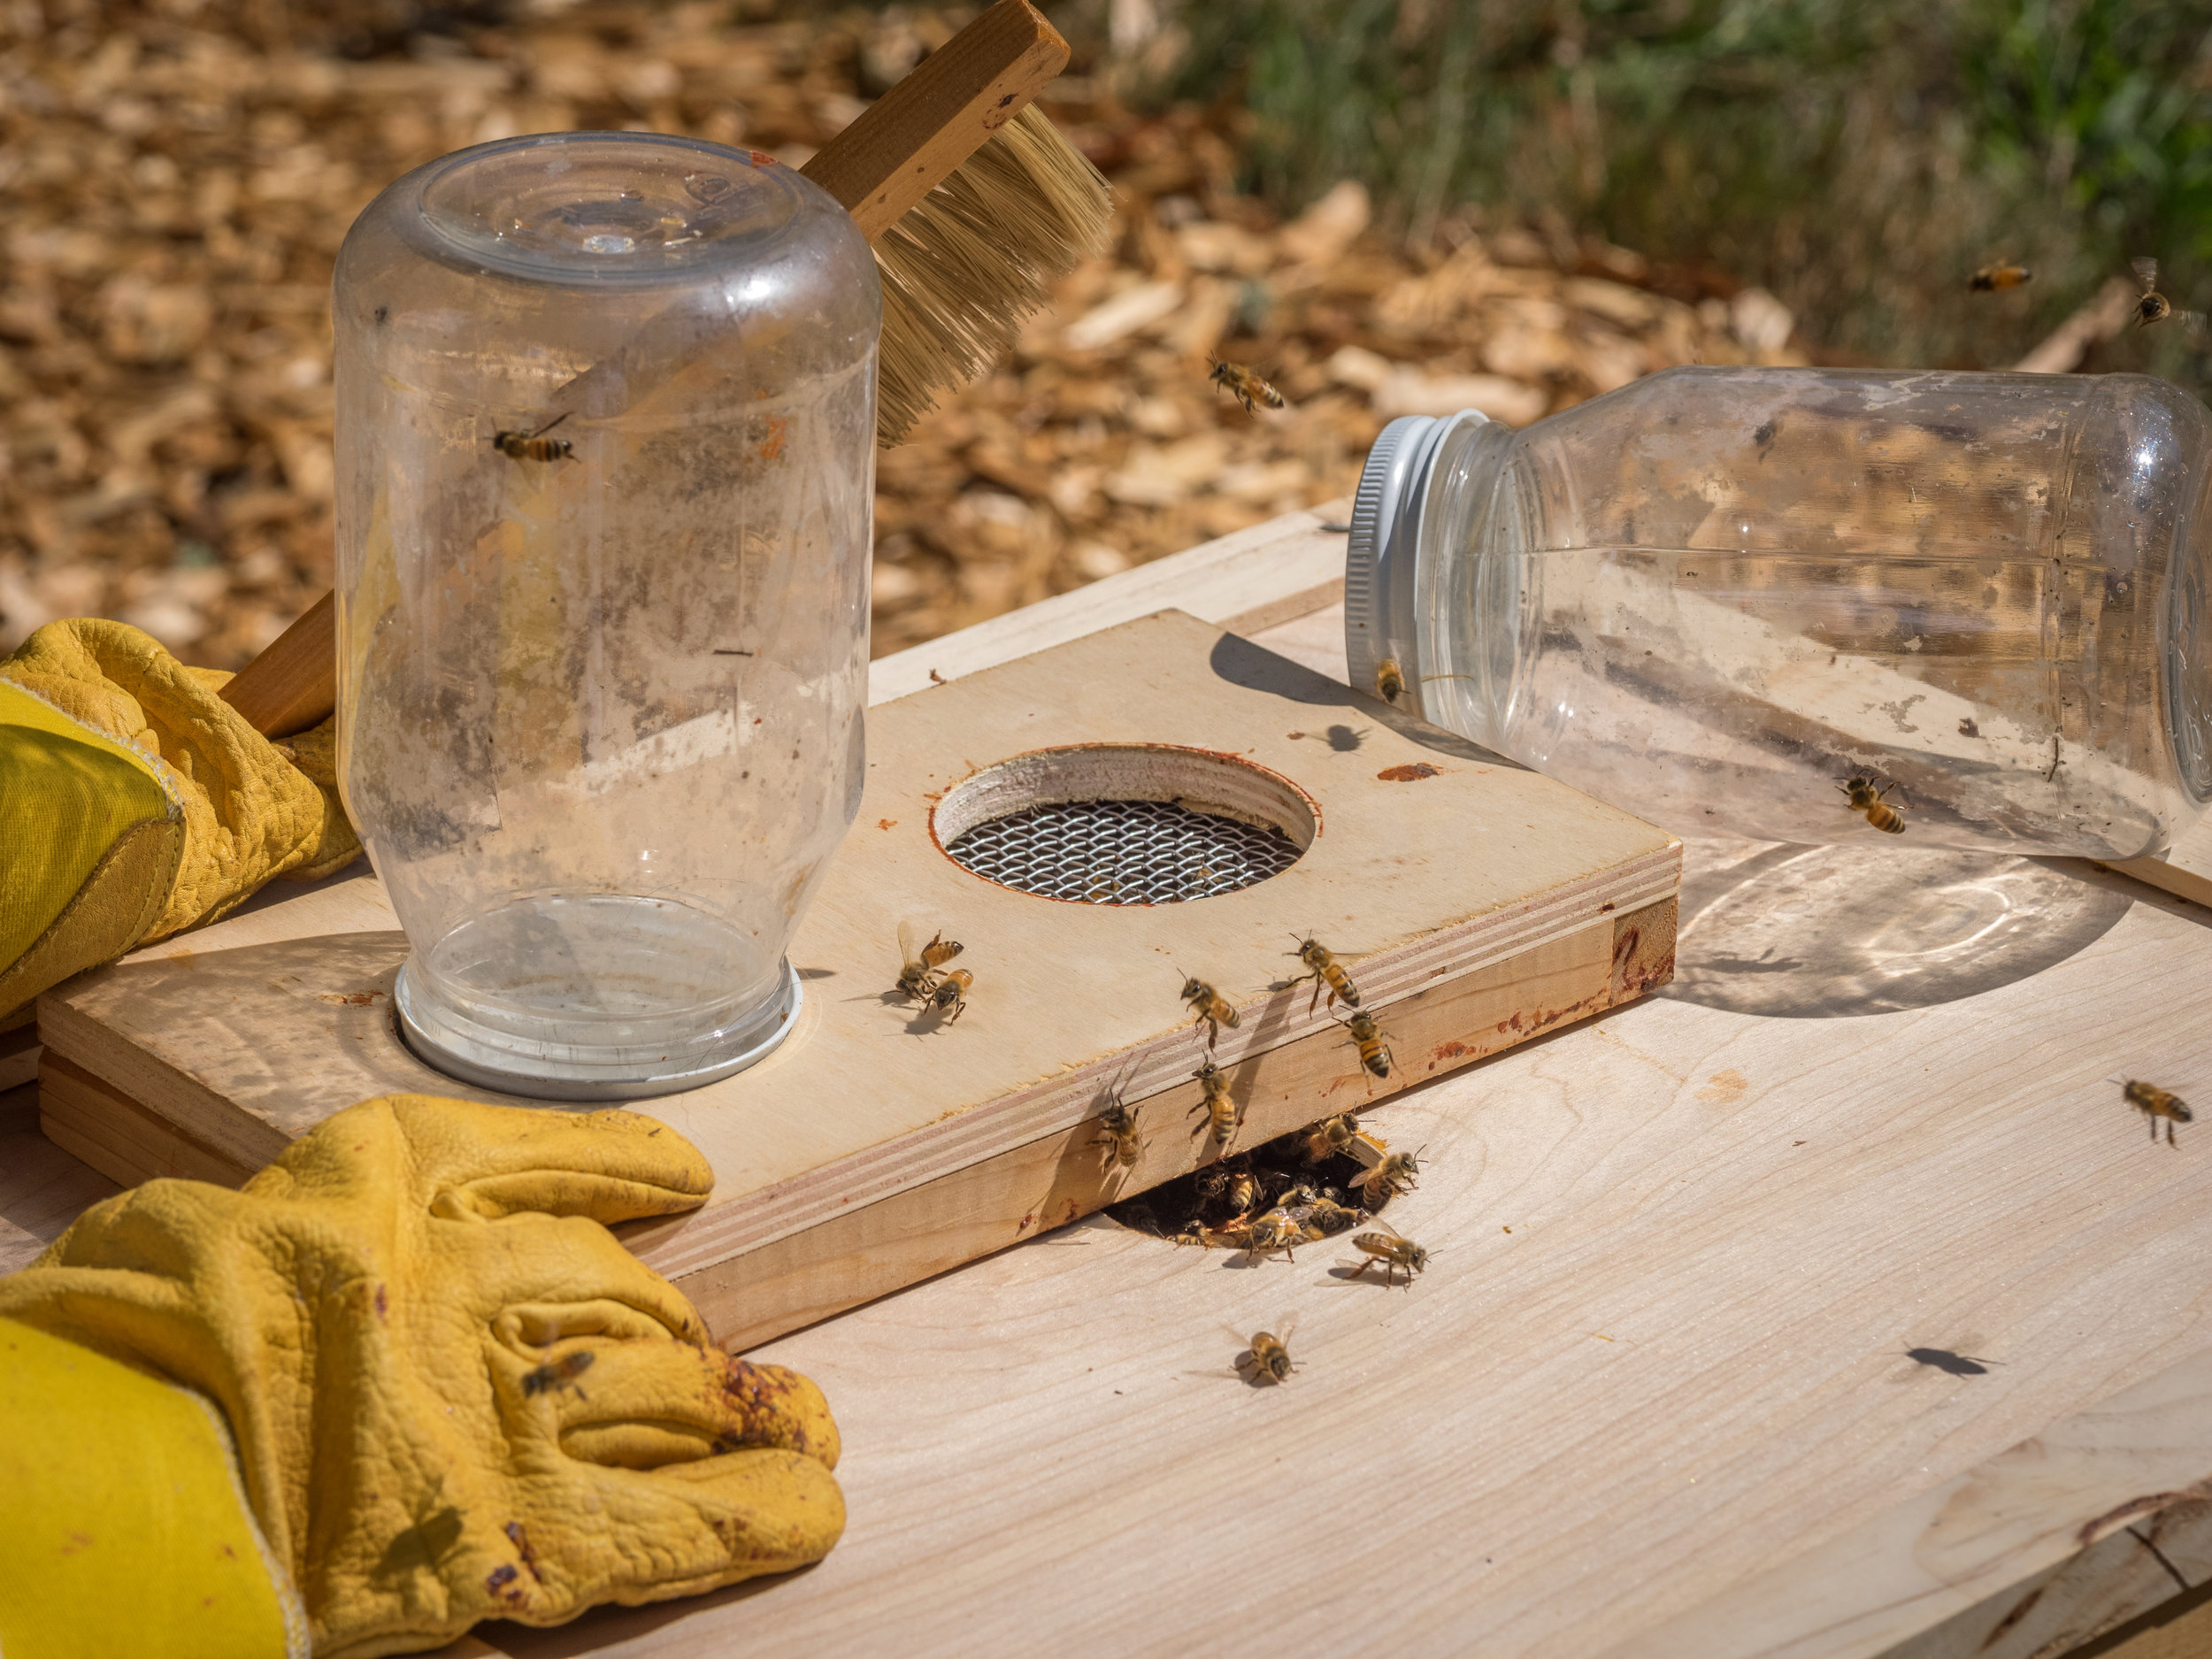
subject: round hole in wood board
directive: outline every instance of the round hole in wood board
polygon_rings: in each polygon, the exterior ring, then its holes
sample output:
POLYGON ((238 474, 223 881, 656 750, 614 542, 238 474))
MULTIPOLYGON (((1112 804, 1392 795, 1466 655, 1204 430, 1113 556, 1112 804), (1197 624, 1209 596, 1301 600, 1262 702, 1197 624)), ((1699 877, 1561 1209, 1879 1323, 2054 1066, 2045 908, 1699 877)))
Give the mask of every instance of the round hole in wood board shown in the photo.
POLYGON ((1318 805, 1290 780, 1239 757, 1173 745, 1126 743, 1071 746, 1031 751, 980 769, 949 791, 932 811, 932 835, 949 857, 979 876, 1019 891, 1073 902, 1118 904, 1175 902, 1233 892, 1281 872, 1310 847, 1321 826, 1318 805))

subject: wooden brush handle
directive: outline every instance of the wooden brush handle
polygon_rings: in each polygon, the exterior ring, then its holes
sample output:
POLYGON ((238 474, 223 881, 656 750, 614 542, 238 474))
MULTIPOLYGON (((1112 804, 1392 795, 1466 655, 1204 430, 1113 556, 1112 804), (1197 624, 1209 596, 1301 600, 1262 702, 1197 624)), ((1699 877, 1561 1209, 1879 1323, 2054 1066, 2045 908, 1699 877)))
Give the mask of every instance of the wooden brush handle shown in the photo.
POLYGON ((318 725, 334 710, 336 695, 335 674, 336 649, 334 594, 326 594, 220 689, 218 695, 265 736, 279 740, 318 725))
MULTIPOLYGON (((997 0, 824 147, 801 171, 845 206, 871 242, 879 237, 1033 100, 1069 59, 1068 43, 1028 0, 997 0)), ((336 700, 334 595, 326 595, 227 685, 219 695, 265 735, 280 739, 318 724, 334 710, 336 700)), ((576 407, 596 369, 569 383, 553 400, 557 407, 576 407)), ((643 389, 631 387, 633 403, 643 389)))
POLYGON ((872 242, 963 163, 1001 127, 1018 114, 1064 66, 1071 52, 1065 41, 1028 0, 999 0, 892 88, 800 169, 843 204, 872 242))

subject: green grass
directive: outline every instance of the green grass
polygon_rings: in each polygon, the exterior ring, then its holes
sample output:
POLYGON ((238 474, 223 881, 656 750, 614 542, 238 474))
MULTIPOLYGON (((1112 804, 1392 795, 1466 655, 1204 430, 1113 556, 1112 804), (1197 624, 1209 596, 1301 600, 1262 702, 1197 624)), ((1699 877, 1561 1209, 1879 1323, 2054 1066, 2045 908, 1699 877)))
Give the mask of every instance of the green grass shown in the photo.
MULTIPOLYGON (((1291 210, 1344 175, 1368 180, 1394 224, 1417 242, 1471 204, 1491 223, 1522 219, 1594 231, 1659 261, 1713 267, 1779 294, 1817 345, 1886 365, 2001 365, 2017 357, 2138 255, 2158 257, 2175 305, 2212 310, 2212 7, 2191 0, 1548 0, 1545 4, 1430 0, 1192 0, 1178 16, 1190 40, 1179 68, 1153 90, 1160 97, 1240 96, 1254 119, 1245 183, 1291 210), (2034 268, 2032 286, 2001 296, 1969 296, 1968 274, 2002 256, 2034 268)), ((2212 355, 2170 323, 2102 348, 2090 367, 2150 369, 2208 390, 2212 355)))

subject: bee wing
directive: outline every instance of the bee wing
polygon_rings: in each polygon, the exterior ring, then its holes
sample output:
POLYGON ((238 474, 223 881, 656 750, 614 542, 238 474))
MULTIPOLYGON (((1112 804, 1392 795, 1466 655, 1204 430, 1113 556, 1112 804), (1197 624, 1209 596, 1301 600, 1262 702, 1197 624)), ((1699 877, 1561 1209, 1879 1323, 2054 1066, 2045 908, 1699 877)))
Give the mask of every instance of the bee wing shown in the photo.
POLYGON ((912 966, 920 961, 920 952, 916 943, 917 931, 910 919, 902 918, 897 925, 897 934, 900 951, 903 965, 912 966))
POLYGON ((1296 1333, 1299 1319, 1299 1311, 1294 1309, 1286 1314, 1283 1319, 1276 1327, 1275 1333, 1279 1340, 1286 1345, 1296 1333))
POLYGON ((2155 290, 2159 262, 2154 257, 2136 257, 2130 262, 2138 281, 2141 284, 2146 295, 2155 290))

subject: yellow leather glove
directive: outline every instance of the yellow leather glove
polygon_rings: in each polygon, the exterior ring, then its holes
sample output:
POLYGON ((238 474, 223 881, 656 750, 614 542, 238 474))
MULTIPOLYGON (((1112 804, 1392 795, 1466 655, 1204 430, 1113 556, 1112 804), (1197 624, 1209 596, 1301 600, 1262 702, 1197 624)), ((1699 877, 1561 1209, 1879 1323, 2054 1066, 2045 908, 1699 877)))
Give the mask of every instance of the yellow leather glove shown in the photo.
POLYGON ((236 1193, 195 1182, 157 1179, 91 1209, 29 1269, 0 1282, 0 1316, 162 1374, 217 1401, 235 1439, 254 1516, 305 1607, 315 1654, 341 1659, 433 1648, 488 1617, 554 1625, 604 1600, 635 1605, 818 1560, 842 1532, 836 1432, 820 1393, 803 1377, 711 1349, 694 1309, 599 1225, 694 1208, 712 1186, 705 1160, 671 1128, 625 1110, 579 1114, 398 1095, 363 1102, 327 1119, 236 1193))
POLYGON ((277 875, 312 879, 348 864, 361 849, 337 799, 334 722, 273 744, 215 695, 229 674, 185 666, 142 631, 119 622, 82 618, 44 625, 0 665, 0 1030, 28 1019, 31 999, 64 979, 142 944, 219 918, 277 875))

